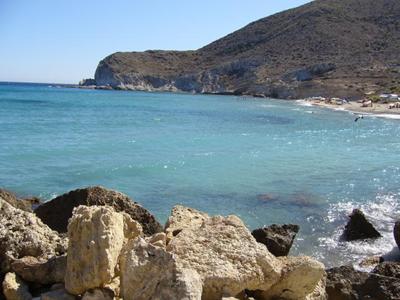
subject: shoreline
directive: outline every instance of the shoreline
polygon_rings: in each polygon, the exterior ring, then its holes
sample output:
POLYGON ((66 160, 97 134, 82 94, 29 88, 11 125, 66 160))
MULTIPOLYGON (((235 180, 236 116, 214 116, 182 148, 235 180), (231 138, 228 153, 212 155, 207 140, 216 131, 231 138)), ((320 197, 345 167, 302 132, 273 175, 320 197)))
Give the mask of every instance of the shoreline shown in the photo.
POLYGON ((320 107, 336 111, 342 111, 360 115, 368 115, 376 117, 391 119, 400 119, 400 108, 389 108, 390 104, 374 103, 372 107, 363 107, 362 104, 355 101, 351 101, 341 104, 327 103, 323 101, 309 98, 307 99, 297 99, 273 98, 258 94, 237 94, 233 92, 213 93, 193 93, 180 91, 154 90, 140 90, 118 89, 108 87, 78 86, 69 87, 73 88, 95 90, 122 91, 126 91, 147 92, 151 93, 155 92, 160 93, 172 93, 198 95, 230 96, 266 100, 274 100, 293 101, 304 106, 313 106, 320 107))
POLYGON ((390 109, 388 104, 374 103, 372 107, 363 107, 362 103, 354 102, 354 101, 341 104, 326 103, 326 102, 320 100, 310 99, 300 99, 295 101, 303 106, 307 106, 318 107, 329 109, 335 111, 341 111, 363 116, 363 115, 370 116, 392 119, 400 119, 400 108, 394 108, 390 109))

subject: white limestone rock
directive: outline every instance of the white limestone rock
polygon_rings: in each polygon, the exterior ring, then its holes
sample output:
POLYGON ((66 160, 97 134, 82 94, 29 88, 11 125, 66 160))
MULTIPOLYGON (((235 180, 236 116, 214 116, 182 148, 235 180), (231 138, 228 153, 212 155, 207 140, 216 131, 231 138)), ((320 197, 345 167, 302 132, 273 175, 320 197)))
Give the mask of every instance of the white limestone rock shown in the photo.
POLYGON ((309 257, 280 257, 279 259, 283 265, 282 274, 280 280, 268 290, 261 292, 259 292, 256 298, 261 300, 276 299, 298 300, 313 299, 323 299, 321 298, 317 298, 319 290, 318 289, 319 285, 323 282, 326 276, 325 272, 325 268, 323 264, 309 257))
POLYGON ((197 228, 201 226, 204 220, 208 219, 210 217, 205 213, 201 212, 192 208, 185 207, 180 205, 176 205, 171 211, 171 215, 168 220, 165 226, 165 232, 167 236, 167 243, 183 229, 188 228, 197 228))
POLYGON ((195 270, 201 277, 203 284, 203 300, 214 299, 231 296, 235 296, 245 289, 254 290, 267 290, 280 280, 281 268, 281 262, 268 251, 265 246, 258 243, 240 219, 235 216, 222 217, 217 216, 202 220, 202 225, 186 227, 170 241, 167 248, 177 259, 183 268, 195 270))
POLYGON ((12 262, 17 259, 27 256, 29 256, 46 260, 52 257, 65 253, 67 248, 67 239, 59 236, 57 232, 53 231, 32 213, 21 210, 14 207, 0 197, 0 273, 5 273, 10 271, 12 262))
POLYGON ((73 216, 70 220, 68 227, 68 231, 69 243, 67 261, 67 269, 65 279, 65 286, 67 291, 75 295, 79 295, 90 289, 101 287, 111 282, 115 276, 119 256, 122 248, 128 239, 134 238, 142 234, 142 230, 141 225, 137 222, 132 220, 127 214, 121 213, 117 213, 112 207, 104 206, 80 206, 75 208, 73 216))
POLYGON ((143 239, 130 240, 124 250, 120 260, 121 280, 121 297, 125 300, 171 299, 192 300, 201 300, 202 290, 202 283, 198 274, 193 270, 188 270, 180 269, 171 253, 166 252, 162 247, 155 246, 147 242, 143 239))

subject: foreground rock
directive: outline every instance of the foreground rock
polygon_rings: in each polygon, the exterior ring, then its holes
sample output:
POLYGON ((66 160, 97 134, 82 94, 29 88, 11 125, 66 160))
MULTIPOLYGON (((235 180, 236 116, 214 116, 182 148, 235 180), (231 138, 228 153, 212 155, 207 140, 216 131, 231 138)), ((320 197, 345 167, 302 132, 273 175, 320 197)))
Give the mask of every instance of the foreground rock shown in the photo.
POLYGON ((148 211, 137 203, 132 201, 129 197, 119 192, 106 189, 102 187, 97 186, 82 189, 78 189, 58 197, 40 206, 35 210, 35 214, 46 224, 52 229, 62 233, 67 231, 68 220, 70 219, 74 208, 80 205, 91 206, 102 206, 107 205, 112 207, 118 212, 124 212, 130 215, 132 219, 137 221, 142 225, 143 231, 147 236, 162 231, 162 227, 148 211))
POLYGON ((400 250, 400 221, 397 221, 395 224, 393 234, 394 232, 394 237, 397 245, 400 250))
POLYGON ((92 290, 88 291, 83 295, 82 300, 113 300, 115 295, 110 290, 106 289, 100 289, 99 288, 92 290))
POLYGON ((202 225, 203 221, 209 218, 207 214, 199 211, 192 208, 185 207, 180 205, 176 205, 171 212, 171 216, 169 217, 165 227, 165 232, 167 236, 167 240, 168 242, 175 236, 180 233, 183 229, 198 228, 202 225))
POLYGON ((354 209, 350 216, 349 215, 350 220, 347 224, 343 233, 343 239, 346 241, 350 241, 364 239, 369 239, 378 238, 382 236, 366 218, 362 211, 358 209, 354 209))
POLYGON ((163 248, 155 246, 147 242, 143 239, 136 239, 129 242, 121 256, 121 296, 126 300, 169 299, 198 300, 202 300, 202 282, 200 276, 193 270, 179 268, 176 261, 171 253, 166 252, 163 248))
POLYGON ((335 268, 327 270, 327 278, 326 289, 329 300, 358 299, 362 300, 363 299, 400 299, 400 281, 396 278, 379 275, 375 274, 356 271, 352 266, 344 266, 343 267, 335 268))
POLYGON ((68 226, 68 233, 69 241, 67 263, 67 269, 65 279, 65 286, 68 292, 72 294, 79 295, 91 289, 102 287, 111 282, 116 274, 116 269, 120 253, 122 248, 128 239, 133 239, 142 234, 142 229, 139 223, 131 219, 130 216, 124 213, 117 213, 113 208, 105 206, 80 206, 74 210, 74 214, 68 226))
POLYGON ((393 262, 387 261, 389 262, 383 262, 379 264, 373 269, 372 273, 377 274, 384 276, 393 277, 399 279, 400 279, 400 262, 393 262))
POLYGON ((283 268, 281 278, 278 283, 272 286, 272 288, 266 291, 256 293, 256 299, 306 299, 309 295, 309 299, 325 299, 326 295, 324 290, 325 284, 325 269, 324 265, 308 257, 284 257, 279 260, 283 263, 283 268), (323 289, 317 289, 321 287, 323 289))
POLYGON ((62 288, 54 290, 41 294, 40 300, 72 300, 76 299, 76 297, 68 293, 64 288, 62 288))
POLYGON ((287 256, 293 244, 295 237, 299 230, 299 226, 291 224, 279 226, 280 225, 272 224, 274 225, 253 230, 252 234, 257 241, 267 246, 268 250, 274 255, 278 257, 281 256, 287 256))
POLYGON ((0 273, 4 273, 10 271, 11 263, 15 260, 27 256, 38 258, 43 260, 47 260, 51 258, 65 253, 67 248, 67 239, 61 237, 54 231, 53 231, 32 213, 23 211, 12 206, 7 202, 0 198, 0 273))
POLYGON ((36 205, 40 204, 40 199, 34 197, 26 199, 18 199, 15 194, 9 191, 2 189, 0 189, 0 198, 1 198, 10 204, 14 207, 28 212, 32 212, 32 207, 36 205))
POLYGON ((267 290, 280 279, 281 263, 262 245, 256 242, 240 219, 234 216, 222 217, 217 216, 205 219, 200 227, 191 226, 183 230, 168 243, 167 249, 175 255, 184 268, 195 270, 200 276, 203 282, 203 299, 215 299, 224 296, 235 296, 246 289, 253 290, 267 290))
POLYGON ((7 273, 2 284, 3 292, 7 300, 31 300, 32 296, 29 291, 28 286, 14 273, 7 273))
POLYGON ((11 265, 12 270, 18 274, 23 280, 44 285, 64 282, 64 278, 66 271, 67 258, 64 254, 64 256, 53 257, 48 260, 41 260, 37 258, 28 256, 24 257, 13 262, 11 265))

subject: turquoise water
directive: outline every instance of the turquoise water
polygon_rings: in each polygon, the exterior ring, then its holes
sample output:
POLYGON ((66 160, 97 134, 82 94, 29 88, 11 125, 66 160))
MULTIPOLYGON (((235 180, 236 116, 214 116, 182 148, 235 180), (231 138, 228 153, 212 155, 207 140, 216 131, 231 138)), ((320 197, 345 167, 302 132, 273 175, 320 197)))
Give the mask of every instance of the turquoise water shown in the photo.
POLYGON ((91 185, 101 185, 124 192, 154 213, 164 223, 172 206, 178 203, 196 208, 212 214, 237 214, 252 228, 273 223, 296 223, 302 227, 292 253, 313 255, 329 264, 352 261, 366 254, 390 252, 394 245, 391 230, 394 219, 400 218, 398 202, 400 189, 400 121, 370 116, 356 123, 352 114, 299 105, 295 102, 246 98, 242 97, 70 89, 44 85, 2 85, 0 87, 0 185, 16 192, 21 196, 36 195, 48 199, 73 189, 91 185), (358 243, 344 244, 339 241, 340 232, 351 209, 360 205, 386 237, 374 243, 358 243))

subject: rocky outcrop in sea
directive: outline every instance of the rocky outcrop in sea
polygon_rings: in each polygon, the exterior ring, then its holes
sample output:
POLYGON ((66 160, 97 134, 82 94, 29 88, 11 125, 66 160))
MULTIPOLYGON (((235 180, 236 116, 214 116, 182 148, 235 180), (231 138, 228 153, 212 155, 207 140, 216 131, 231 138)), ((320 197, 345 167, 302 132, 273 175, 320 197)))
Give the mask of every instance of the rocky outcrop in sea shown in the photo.
POLYGON ((237 216, 212 216, 194 209, 178 205, 173 208, 165 226, 151 232, 149 228, 159 224, 151 214, 137 203, 127 204, 127 195, 100 187, 91 187, 70 192, 51 201, 36 209, 37 214, 23 210, 14 202, 7 201, 0 194, 0 246, 2 293, 1 297, 9 300, 24 299, 135 299, 184 299, 188 300, 253 299, 294 299, 298 300, 349 299, 392 299, 400 298, 399 264, 387 262, 380 264, 370 273, 358 271, 349 266, 325 270, 324 265, 312 257, 287 255, 299 229, 296 225, 271 226, 260 229, 264 239, 271 239, 281 251, 273 254, 268 243, 260 243, 237 216), (72 209, 65 232, 51 229, 55 224, 44 218, 44 210, 49 213, 54 221, 59 213, 59 225, 63 225, 64 218, 70 214, 65 208, 72 209))

